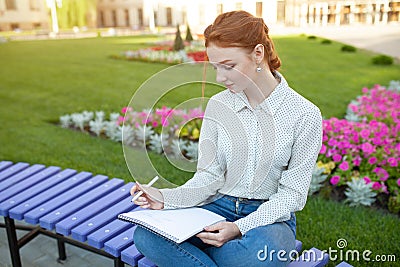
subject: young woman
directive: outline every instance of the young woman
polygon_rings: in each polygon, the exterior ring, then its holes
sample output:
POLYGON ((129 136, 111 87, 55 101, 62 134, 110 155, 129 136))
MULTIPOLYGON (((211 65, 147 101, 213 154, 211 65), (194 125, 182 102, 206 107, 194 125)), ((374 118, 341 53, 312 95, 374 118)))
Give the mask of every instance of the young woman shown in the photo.
POLYGON ((134 203, 145 208, 158 209, 197 206, 210 210, 225 217, 227 221, 212 226, 185 242, 178 244, 167 240, 142 228, 137 228, 134 235, 134 241, 138 250, 159 266, 286 266, 292 257, 291 252, 295 249, 296 223, 294 212, 302 209, 305 205, 312 172, 321 145, 322 131, 322 119, 319 109, 313 104, 291 89, 284 78, 278 71, 281 64, 268 33, 268 29, 262 18, 257 18, 244 11, 235 11, 219 15, 212 25, 208 26, 204 33, 207 56, 217 73, 217 82, 224 84, 227 89, 213 96, 207 104, 200 137, 198 168, 193 178, 183 185, 173 189, 144 188, 139 185, 133 187, 131 191, 132 196, 138 189, 146 192, 134 203))

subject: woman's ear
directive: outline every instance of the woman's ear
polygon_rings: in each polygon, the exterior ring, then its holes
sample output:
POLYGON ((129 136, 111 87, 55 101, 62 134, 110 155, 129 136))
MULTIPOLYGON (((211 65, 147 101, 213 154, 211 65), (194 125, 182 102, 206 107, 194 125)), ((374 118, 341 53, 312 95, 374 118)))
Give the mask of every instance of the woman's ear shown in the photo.
POLYGON ((264 45, 262 44, 258 44, 254 47, 253 54, 254 58, 256 62, 256 64, 260 64, 263 61, 264 57, 264 45))

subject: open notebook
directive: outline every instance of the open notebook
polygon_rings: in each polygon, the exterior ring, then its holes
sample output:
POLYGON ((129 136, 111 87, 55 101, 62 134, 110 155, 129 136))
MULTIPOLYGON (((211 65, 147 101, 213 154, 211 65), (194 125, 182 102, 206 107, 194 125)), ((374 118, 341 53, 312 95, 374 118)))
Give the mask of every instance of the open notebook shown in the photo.
POLYGON ((226 220, 225 218, 217 214, 201 208, 193 207, 192 208, 161 210, 142 210, 119 214, 118 219, 130 222, 146 228, 177 243, 180 243, 186 240, 200 232, 206 227, 226 220))

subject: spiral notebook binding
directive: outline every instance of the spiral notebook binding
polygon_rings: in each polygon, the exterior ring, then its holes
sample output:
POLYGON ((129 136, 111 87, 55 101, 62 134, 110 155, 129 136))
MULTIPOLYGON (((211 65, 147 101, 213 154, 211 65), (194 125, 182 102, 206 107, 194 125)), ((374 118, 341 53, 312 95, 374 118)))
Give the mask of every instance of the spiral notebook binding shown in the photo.
POLYGON ((119 214, 118 217, 118 219, 124 220, 142 227, 149 230, 154 233, 162 237, 164 237, 171 240, 175 242, 178 242, 178 238, 175 237, 167 233, 140 220, 135 219, 119 214))

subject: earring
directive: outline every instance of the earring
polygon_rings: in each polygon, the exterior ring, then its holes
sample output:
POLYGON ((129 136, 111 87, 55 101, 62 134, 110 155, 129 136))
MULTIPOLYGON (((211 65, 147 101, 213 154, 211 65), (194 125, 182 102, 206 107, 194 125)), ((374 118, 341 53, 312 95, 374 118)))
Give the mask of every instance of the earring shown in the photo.
POLYGON ((261 69, 260 65, 256 68, 256 72, 260 73, 262 71, 262 67, 261 69))

